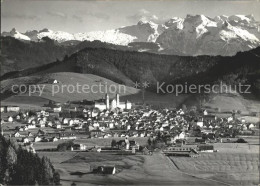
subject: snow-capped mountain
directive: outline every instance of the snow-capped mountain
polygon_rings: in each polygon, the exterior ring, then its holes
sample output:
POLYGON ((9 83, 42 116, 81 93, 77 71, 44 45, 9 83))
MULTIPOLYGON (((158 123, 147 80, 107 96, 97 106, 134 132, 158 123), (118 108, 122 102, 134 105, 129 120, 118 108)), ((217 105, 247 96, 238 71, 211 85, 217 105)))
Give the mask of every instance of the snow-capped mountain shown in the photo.
POLYGON ((137 23, 137 25, 128 26, 117 29, 119 32, 136 37, 135 42, 155 42, 157 38, 165 29, 163 26, 152 22, 153 21, 141 20, 137 23))
POLYGON ((13 37, 20 40, 26 40, 30 41, 31 39, 31 38, 19 32, 14 28, 9 32, 4 32, 3 31, 2 36, 8 36, 13 37))
POLYGON ((202 15, 190 16, 192 15, 187 15, 186 19, 175 18, 166 23, 168 29, 163 32, 157 39, 156 42, 164 49, 164 53, 171 53, 175 54, 192 55, 192 56, 199 55, 221 55, 225 56, 234 55, 239 51, 246 51, 256 47, 260 45, 259 29, 259 23, 255 21, 252 16, 245 16, 237 15, 228 17, 226 16, 218 16, 213 19, 202 15))
MULTIPOLYGON (((11 36, 21 40, 39 41, 44 37, 48 37, 59 42, 74 40, 81 41, 87 40, 90 41, 97 40, 118 45, 127 45, 132 42, 155 43, 159 47, 158 53, 185 55, 190 55, 194 56, 199 55, 221 55, 226 56, 235 55, 237 52, 249 50, 260 45, 260 24, 256 21, 252 15, 245 16, 241 15, 225 16, 223 15, 212 18, 202 15, 188 15, 184 18, 174 17, 162 24, 155 23, 150 20, 142 19, 135 25, 127 26, 111 30, 72 34, 61 31, 53 31, 48 29, 28 31, 25 33, 21 33, 14 29, 10 32, 3 32, 2 36, 11 36)), ((149 51, 149 49, 141 50, 139 51, 149 51)))

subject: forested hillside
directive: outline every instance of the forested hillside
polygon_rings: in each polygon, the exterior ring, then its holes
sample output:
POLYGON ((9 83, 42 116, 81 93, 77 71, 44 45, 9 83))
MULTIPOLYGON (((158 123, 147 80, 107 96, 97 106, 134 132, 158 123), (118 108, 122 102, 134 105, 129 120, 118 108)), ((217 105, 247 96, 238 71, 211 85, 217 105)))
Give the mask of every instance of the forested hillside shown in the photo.
POLYGON ((49 39, 48 37, 44 38, 41 42, 37 42, 21 41, 11 37, 1 37, 1 57, 0 55, 1 63, 1 75, 12 71, 16 71, 25 69, 44 65, 53 62, 61 60, 82 49, 86 47, 94 48, 103 47, 108 48, 127 49, 126 47, 113 45, 111 44, 103 43, 99 41, 95 41, 91 42, 87 41, 82 42, 70 41, 62 43, 58 43, 53 40, 49 39))
POLYGON ((10 73, 1 78, 4 79, 32 75, 36 75, 59 72, 73 72, 86 74, 87 73, 93 74, 104 77, 116 82, 132 86, 134 81, 140 82, 147 81, 151 84, 150 89, 155 89, 157 82, 176 83, 183 83, 185 82, 198 84, 205 83, 213 83, 217 81, 224 81, 232 84, 241 82, 245 83, 249 83, 258 88, 256 84, 259 78, 260 60, 260 48, 255 49, 247 52, 242 52, 233 57, 207 56, 190 57, 184 56, 162 55, 147 53, 143 53, 131 51, 125 51, 101 48, 84 48, 84 49, 61 61, 45 65, 35 68, 27 69, 22 71, 10 73))
POLYGON ((0 135, 0 184, 9 185, 36 185, 34 184, 43 185, 58 185, 60 181, 59 173, 56 172, 49 159, 45 157, 41 158, 36 154, 34 154, 23 149, 15 142, 9 139, 7 139, 0 135))

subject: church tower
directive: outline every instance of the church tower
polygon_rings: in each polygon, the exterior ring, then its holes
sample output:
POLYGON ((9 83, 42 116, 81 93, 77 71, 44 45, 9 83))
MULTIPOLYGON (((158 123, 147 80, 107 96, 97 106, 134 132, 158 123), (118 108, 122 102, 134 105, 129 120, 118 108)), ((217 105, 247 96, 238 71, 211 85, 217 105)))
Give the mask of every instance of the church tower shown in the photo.
POLYGON ((116 107, 119 107, 120 105, 119 94, 116 94, 116 107))
POLYGON ((109 110, 109 96, 110 95, 106 94, 106 109, 109 110))

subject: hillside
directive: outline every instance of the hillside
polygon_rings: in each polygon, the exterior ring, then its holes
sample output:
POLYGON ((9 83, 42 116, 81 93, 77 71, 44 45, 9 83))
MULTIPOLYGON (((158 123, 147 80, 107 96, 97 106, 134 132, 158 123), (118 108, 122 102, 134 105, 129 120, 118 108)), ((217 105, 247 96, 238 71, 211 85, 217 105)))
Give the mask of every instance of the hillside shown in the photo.
POLYGON ((260 48, 259 48, 246 52, 242 52, 232 57, 208 56, 188 57, 184 56, 162 55, 146 53, 145 52, 141 53, 132 51, 124 51, 101 48, 85 48, 67 58, 62 61, 52 63, 38 67, 24 70, 17 72, 8 73, 1 77, 3 79, 50 73, 63 72, 73 72, 85 74, 94 74, 111 80, 115 82, 132 86, 134 81, 141 82, 148 81, 150 85, 150 90, 155 90, 157 82, 176 83, 185 83, 185 82, 198 84, 213 83, 221 80, 233 84, 238 83, 242 80, 252 85, 254 89, 259 89, 259 81, 260 58, 260 48))
POLYGON ((89 42, 91 41, 78 42, 80 41, 68 41, 61 43, 55 41, 48 38, 43 38, 41 42, 37 42, 21 41, 16 39, 12 37, 1 37, 1 57, 0 55, 1 63, 1 76, 7 73, 12 71, 16 71, 25 69, 40 66, 57 61, 61 61, 65 58, 78 51, 86 47, 93 48, 106 48, 126 50, 127 48, 97 41, 89 42))
POLYGON ((93 43, 88 47, 82 49, 61 61, 51 63, 37 67, 8 73, 1 77, 1 99, 7 104, 11 104, 18 103, 24 106, 35 102, 35 105, 44 104, 49 99, 60 102, 65 102, 69 100, 81 100, 85 99, 90 100, 98 99, 102 98, 103 94, 56 94, 54 97, 50 96, 51 92, 50 85, 46 85, 46 90, 41 97, 29 97, 25 95, 18 95, 14 96, 10 92, 11 85, 19 83, 32 84, 44 83, 49 79, 56 79, 63 84, 74 84, 78 82, 82 84, 87 83, 97 83, 101 79, 118 84, 124 84, 128 86, 128 94, 122 95, 122 99, 127 99, 133 102, 142 102, 142 94, 136 89, 131 88, 135 82, 149 82, 149 86, 146 90, 146 102, 155 105, 181 106, 182 104, 199 106, 201 99, 201 95, 191 94, 184 94, 176 97, 174 93, 165 95, 161 92, 157 93, 157 83, 161 83, 165 82, 163 89, 169 84, 187 84, 189 85, 194 84, 198 85, 213 84, 223 82, 233 86, 241 84, 247 84, 251 86, 250 90, 252 94, 234 95, 203 95, 209 99, 205 102, 212 108, 219 108, 226 110, 239 109, 243 111, 257 111, 260 89, 260 47, 253 50, 239 53, 235 56, 231 57, 211 56, 199 56, 195 57, 153 54, 144 52, 127 51, 119 50, 115 48, 102 48, 97 43, 97 48, 92 47, 93 43))
MULTIPOLYGON (((65 88, 63 92, 58 93, 53 96, 51 86, 54 85, 46 82, 54 79, 58 80, 58 86, 65 85, 72 85, 76 86, 77 83, 81 85, 87 84, 88 86, 101 84, 120 86, 118 84, 107 79, 91 74, 67 73, 54 73, 52 74, 34 76, 29 76, 5 80, 1 82, 2 91, 6 93, 1 95, 1 105, 18 105, 24 109, 40 109, 43 105, 48 104, 49 100, 60 102, 84 100, 97 100, 105 97, 105 93, 82 93, 78 92, 70 93, 65 88), (39 93, 35 93, 30 96, 29 97, 28 92, 24 94, 10 94, 10 89, 13 84, 21 85, 22 84, 28 85, 37 84, 45 87, 42 95, 39 97, 39 93)), ((212 94, 208 96, 203 104, 209 108, 215 109, 219 109, 223 112, 229 112, 232 110, 241 110, 243 113, 258 112, 260 105, 260 100, 249 99, 237 94, 212 94)), ((196 94, 182 94, 178 96, 174 94, 167 94, 163 95, 148 91, 145 91, 145 102, 159 108, 170 107, 180 107, 184 104, 188 106, 200 106, 201 96, 196 94)), ((129 100, 133 103, 141 103, 143 102, 141 90, 130 87, 126 87, 126 92, 120 92, 120 100, 123 101, 129 100)), ((109 94, 111 98, 115 97, 115 94, 109 94)))
MULTIPOLYGON (((41 105, 42 107, 48 100, 52 100, 57 102, 78 101, 85 99, 91 101, 100 99, 105 97, 105 93, 106 91, 105 86, 109 91, 109 87, 111 87, 112 93, 108 92, 111 98, 115 97, 116 92, 120 93, 121 96, 129 95, 138 93, 140 91, 132 87, 126 87, 124 88, 118 84, 110 80, 92 74, 88 74, 70 73, 60 72, 62 73, 54 73, 42 75, 36 75, 4 80, 1 83, 1 89, 3 93, 1 96, 2 100, 2 104, 9 104, 9 105, 13 103, 26 106, 26 105, 37 106, 41 105), (29 93, 27 92, 23 94, 11 94, 11 89, 13 84, 20 85, 27 85, 25 86, 34 85, 38 85, 44 87, 42 95, 40 97, 38 92, 34 93, 29 96, 29 93), (89 88, 89 93, 84 93, 82 88, 76 89, 78 83, 79 86, 88 85, 89 87, 93 87, 94 91, 92 93, 89 88), (73 89, 61 88, 65 85, 69 86, 75 86, 75 92, 69 92, 73 89), (54 85, 51 83, 49 83, 55 79, 60 83, 54 85), (52 93, 54 89, 58 93, 52 93), (99 86, 100 85, 101 89, 93 86, 99 86), (116 90, 113 90, 115 86, 116 90)), ((18 91, 18 89, 15 90, 18 91)))
POLYGON ((59 185, 60 181, 60 177, 58 172, 54 168, 52 164, 48 158, 44 157, 40 158, 37 154, 32 153, 32 152, 25 149, 25 147, 19 146, 15 140, 3 137, 0 133, 0 184, 7 185, 59 185))

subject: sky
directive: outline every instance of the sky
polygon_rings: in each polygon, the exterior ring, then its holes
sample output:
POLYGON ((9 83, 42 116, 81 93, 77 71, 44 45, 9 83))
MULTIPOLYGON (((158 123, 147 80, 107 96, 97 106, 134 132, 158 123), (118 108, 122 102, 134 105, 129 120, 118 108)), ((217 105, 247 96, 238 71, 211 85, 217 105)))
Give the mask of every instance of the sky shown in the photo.
POLYGON ((46 28, 57 31, 64 31, 72 33, 85 32, 101 30, 106 30, 136 24, 140 19, 144 17, 151 20, 159 22, 169 19, 172 17, 180 17, 185 18, 187 14, 195 15, 198 14, 202 14, 210 17, 214 17, 218 15, 228 15, 240 14, 244 15, 253 14, 256 20, 260 21, 260 4, 259 0, 249 0, 245 1, 241 0, 221 0, 217 1, 211 0, 76 0, 1 0, 1 31, 9 31, 14 28, 21 32, 24 32, 28 30, 39 30, 46 28))

